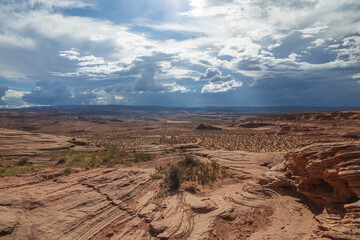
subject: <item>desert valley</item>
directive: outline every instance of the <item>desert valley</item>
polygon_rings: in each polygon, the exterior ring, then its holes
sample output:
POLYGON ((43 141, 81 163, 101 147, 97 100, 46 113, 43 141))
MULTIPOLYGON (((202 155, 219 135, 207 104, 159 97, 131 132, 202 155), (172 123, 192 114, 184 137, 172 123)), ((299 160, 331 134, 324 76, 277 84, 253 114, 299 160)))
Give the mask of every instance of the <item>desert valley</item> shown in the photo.
POLYGON ((360 111, 342 111, 299 113, 242 113, 191 113, 184 111, 163 112, 128 112, 92 113, 81 110, 39 109, 22 110, 2 109, 0 116, 0 239, 227 239, 360 239, 360 111))

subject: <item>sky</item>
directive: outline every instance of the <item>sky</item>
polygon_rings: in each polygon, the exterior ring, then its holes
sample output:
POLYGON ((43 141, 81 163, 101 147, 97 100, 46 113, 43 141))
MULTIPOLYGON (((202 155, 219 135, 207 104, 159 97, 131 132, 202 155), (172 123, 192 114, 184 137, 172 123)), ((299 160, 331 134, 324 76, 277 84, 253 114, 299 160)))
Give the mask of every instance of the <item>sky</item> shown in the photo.
POLYGON ((207 106, 360 106, 360 0, 140 0, 0 0, 0 107, 17 107, 63 105, 104 105, 108 104, 198 107, 207 106))

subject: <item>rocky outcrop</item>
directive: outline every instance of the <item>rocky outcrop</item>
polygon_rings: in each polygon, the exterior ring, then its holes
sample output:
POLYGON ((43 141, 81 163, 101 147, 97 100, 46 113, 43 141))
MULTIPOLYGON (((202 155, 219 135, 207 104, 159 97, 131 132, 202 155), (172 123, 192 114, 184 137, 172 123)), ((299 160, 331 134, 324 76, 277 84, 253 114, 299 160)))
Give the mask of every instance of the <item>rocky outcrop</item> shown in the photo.
POLYGON ((16 156, 29 155, 33 154, 38 153, 42 150, 48 150, 61 149, 70 148, 76 144, 71 143, 71 138, 62 136, 58 136, 46 134, 38 133, 33 133, 22 131, 17 130, 7 129, 0 128, 0 156, 16 156))
POLYGON ((33 155, 41 152, 42 151, 46 151, 63 149, 67 149, 71 148, 75 150, 83 150, 87 151, 100 150, 100 148, 94 146, 89 144, 86 140, 82 139, 77 139, 64 136, 55 135, 39 133, 33 133, 17 130, 0 128, 0 156, 16 156, 33 155))
POLYGON ((113 234, 115 229, 120 239, 147 239, 148 235, 145 231, 137 232, 138 228, 135 222, 140 220, 136 213, 149 203, 145 200, 139 201, 137 208, 131 208, 128 202, 143 192, 151 192, 147 190, 153 183, 149 174, 153 171, 145 170, 119 169, 95 169, 44 181, 34 175, 30 183, 19 177, 7 177, 0 183, 0 239, 103 239, 101 235, 113 234), (122 226, 120 231, 113 226, 127 224, 127 229, 122 226))
POLYGON ((286 175, 291 181, 298 191, 306 196, 319 206, 324 208, 324 213, 318 216, 318 220, 320 224, 317 234, 323 237, 328 237, 332 239, 360 239, 360 142, 339 142, 337 143, 317 143, 293 151, 285 155, 285 163, 286 175))

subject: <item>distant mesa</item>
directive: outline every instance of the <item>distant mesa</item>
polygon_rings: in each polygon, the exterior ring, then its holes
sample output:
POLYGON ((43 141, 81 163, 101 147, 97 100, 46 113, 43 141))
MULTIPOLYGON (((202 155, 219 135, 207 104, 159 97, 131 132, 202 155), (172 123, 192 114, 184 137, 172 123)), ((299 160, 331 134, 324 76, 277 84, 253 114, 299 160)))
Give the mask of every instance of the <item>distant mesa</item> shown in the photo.
POLYGON ((221 130, 221 128, 215 127, 211 125, 206 125, 202 123, 200 124, 195 128, 198 130, 221 130))
POLYGON ((289 114, 278 118, 278 120, 311 120, 339 120, 356 119, 360 119, 360 112, 358 111, 339 111, 337 112, 331 112, 311 113, 307 113, 289 114))

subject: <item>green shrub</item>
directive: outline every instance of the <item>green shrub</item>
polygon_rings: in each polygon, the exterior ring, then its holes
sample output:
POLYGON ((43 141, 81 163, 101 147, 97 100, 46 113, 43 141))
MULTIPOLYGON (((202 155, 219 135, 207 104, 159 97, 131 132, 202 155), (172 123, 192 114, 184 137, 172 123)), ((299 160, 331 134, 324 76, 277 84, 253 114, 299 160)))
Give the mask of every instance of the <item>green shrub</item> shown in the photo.
POLYGON ((157 179, 161 179, 165 176, 164 175, 158 172, 159 173, 155 173, 151 174, 151 178, 155 180, 157 179))
POLYGON ((91 168, 95 168, 100 166, 101 164, 101 160, 96 157, 98 156, 94 155, 93 155, 87 165, 91 168))
POLYGON ((175 165, 171 165, 167 173, 165 178, 165 182, 167 185, 171 190, 175 190, 179 188, 181 183, 181 173, 179 168, 175 165))
POLYGON ((186 155, 185 156, 185 161, 184 159, 183 163, 188 166, 192 166, 194 167, 199 165, 199 161, 196 161, 193 155, 188 154, 186 155))
POLYGON ((163 193, 163 192, 159 192, 156 194, 156 198, 163 198, 167 196, 163 193))
POLYGON ((28 156, 24 156, 20 158, 17 163, 18 166, 23 166, 27 165, 30 159, 28 156))
POLYGON ((68 176, 69 175, 72 173, 72 168, 70 167, 66 167, 64 170, 64 174, 68 176))

